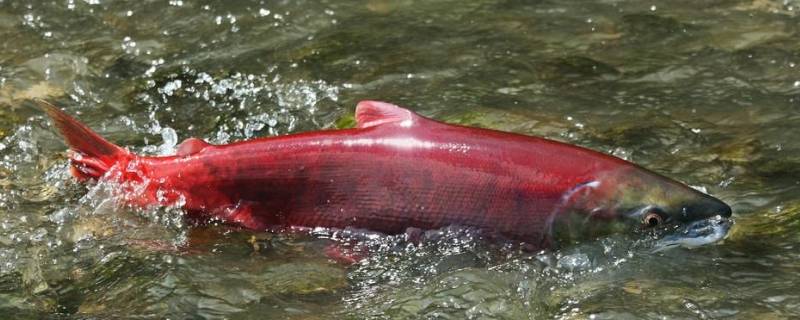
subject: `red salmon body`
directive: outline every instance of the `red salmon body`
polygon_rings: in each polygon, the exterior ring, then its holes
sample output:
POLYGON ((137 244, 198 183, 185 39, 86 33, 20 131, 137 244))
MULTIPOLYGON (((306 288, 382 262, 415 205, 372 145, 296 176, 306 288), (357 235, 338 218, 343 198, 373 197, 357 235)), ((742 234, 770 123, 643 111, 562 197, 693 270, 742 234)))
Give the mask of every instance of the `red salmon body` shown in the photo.
MULTIPOLYGON (((190 215, 220 219, 254 229, 273 227, 355 227, 387 233, 402 233, 408 228, 435 229, 453 225, 474 227, 509 238, 545 246, 554 221, 561 215, 577 211, 593 219, 616 219, 620 210, 638 210, 655 204, 628 206, 620 186, 640 188, 647 184, 659 186, 640 198, 675 198, 679 200, 658 205, 692 209, 700 198, 703 207, 714 206, 714 214, 730 215, 730 208, 713 198, 623 160, 590 150, 545 139, 491 130, 450 125, 422 117, 410 111, 387 103, 366 101, 359 104, 356 112, 357 128, 313 132, 257 139, 224 145, 210 145, 198 139, 190 139, 181 144, 176 155, 163 157, 136 156, 107 142, 53 106, 46 108, 76 153, 72 160, 74 174, 82 179, 112 176, 147 184, 145 191, 131 202, 140 205, 166 205, 179 202, 190 215)), ((681 220, 666 214, 663 219, 681 220)))

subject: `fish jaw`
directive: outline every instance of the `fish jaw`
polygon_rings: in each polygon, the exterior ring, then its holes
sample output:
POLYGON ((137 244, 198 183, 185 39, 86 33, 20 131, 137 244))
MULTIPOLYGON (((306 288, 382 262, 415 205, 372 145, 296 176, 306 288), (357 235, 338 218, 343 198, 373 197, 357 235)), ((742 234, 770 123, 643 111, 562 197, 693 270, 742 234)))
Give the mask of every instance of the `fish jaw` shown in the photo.
POLYGON ((718 215, 707 219, 695 221, 682 227, 670 234, 657 241, 653 252, 659 252, 679 247, 682 247, 690 249, 712 244, 722 241, 727 235, 730 229, 734 223, 732 219, 718 215))

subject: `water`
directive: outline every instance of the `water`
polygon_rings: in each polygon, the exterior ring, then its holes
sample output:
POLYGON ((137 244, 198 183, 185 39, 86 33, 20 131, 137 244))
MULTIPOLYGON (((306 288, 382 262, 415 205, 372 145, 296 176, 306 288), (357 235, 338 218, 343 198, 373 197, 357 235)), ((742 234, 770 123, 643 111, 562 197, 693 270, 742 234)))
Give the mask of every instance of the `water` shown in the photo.
POLYGON ((791 0, 648 1, 325 1, 127 2, 99 0, 32 2, 0 0, 0 307, 0 314, 10 318, 110 318, 365 319, 493 319, 547 318, 570 319, 696 318, 779 319, 800 317, 800 199, 800 143, 797 139, 800 104, 800 2, 791 0), (371 236, 357 243, 371 253, 362 263, 349 267, 329 261, 323 252, 337 234, 259 234, 221 226, 189 227, 177 209, 165 208, 142 211, 115 207, 105 186, 81 186, 69 178, 62 141, 28 99, 36 97, 54 100, 114 142, 145 154, 169 154, 181 140, 194 135, 218 143, 264 136, 351 125, 354 104, 362 99, 382 99, 409 107, 425 115, 450 122, 549 137, 614 154, 706 190, 733 205, 737 222, 723 244, 653 253, 641 242, 620 235, 536 254, 486 242, 458 230, 444 230, 431 241, 417 246, 401 237, 371 236))

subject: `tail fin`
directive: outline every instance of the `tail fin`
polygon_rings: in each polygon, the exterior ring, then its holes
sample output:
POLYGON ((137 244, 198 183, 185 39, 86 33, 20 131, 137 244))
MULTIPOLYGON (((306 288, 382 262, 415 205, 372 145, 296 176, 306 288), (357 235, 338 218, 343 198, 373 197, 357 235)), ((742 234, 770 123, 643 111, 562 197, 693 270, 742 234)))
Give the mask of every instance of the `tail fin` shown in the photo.
POLYGON ((71 171, 74 176, 82 180, 99 178, 107 171, 118 161, 123 158, 127 158, 130 154, 128 151, 107 141, 89 128, 47 101, 36 99, 36 101, 41 108, 52 120, 58 129, 68 145, 75 153, 70 156, 72 167, 71 171))

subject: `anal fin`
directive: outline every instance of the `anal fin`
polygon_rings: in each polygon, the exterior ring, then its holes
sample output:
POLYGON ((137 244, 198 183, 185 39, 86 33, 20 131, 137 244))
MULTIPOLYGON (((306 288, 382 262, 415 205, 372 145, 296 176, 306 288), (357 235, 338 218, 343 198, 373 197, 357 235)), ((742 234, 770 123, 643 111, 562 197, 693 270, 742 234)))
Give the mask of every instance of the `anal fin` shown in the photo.
POLYGON ((262 231, 266 229, 269 225, 263 218, 262 216, 258 215, 258 204, 251 202, 241 201, 233 206, 218 209, 214 214, 215 217, 220 219, 225 222, 239 225, 249 229, 262 231))

